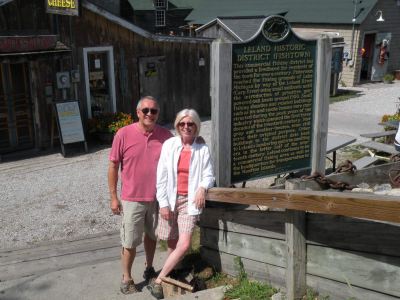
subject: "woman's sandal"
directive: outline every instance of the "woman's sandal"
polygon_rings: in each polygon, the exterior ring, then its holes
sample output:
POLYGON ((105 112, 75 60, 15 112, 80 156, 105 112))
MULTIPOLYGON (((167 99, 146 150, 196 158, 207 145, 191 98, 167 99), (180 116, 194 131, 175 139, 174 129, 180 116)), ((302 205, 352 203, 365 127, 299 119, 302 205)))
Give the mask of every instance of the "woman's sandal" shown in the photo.
POLYGON ((153 281, 150 285, 147 286, 147 289, 150 291, 151 295, 157 299, 162 299, 164 298, 162 285, 157 283, 153 281))

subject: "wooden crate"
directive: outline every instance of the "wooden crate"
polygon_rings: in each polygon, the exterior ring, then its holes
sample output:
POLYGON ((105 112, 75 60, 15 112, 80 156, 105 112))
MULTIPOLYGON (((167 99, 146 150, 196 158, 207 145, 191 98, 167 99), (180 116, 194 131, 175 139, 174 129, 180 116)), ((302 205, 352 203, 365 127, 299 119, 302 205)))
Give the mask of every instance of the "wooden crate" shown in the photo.
POLYGON ((168 299, 169 298, 174 298, 178 296, 190 293, 193 293, 193 287, 190 285, 171 278, 169 277, 165 277, 161 279, 163 280, 162 284, 164 296, 164 298, 168 299))

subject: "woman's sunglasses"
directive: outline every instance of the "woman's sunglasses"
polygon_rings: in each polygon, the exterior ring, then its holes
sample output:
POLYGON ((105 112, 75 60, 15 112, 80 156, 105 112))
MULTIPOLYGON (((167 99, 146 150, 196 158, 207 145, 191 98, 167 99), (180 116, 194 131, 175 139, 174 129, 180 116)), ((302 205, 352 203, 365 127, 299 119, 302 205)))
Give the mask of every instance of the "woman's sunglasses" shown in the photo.
POLYGON ((144 115, 147 115, 150 111, 150 114, 155 115, 158 113, 158 109, 151 108, 153 109, 148 108, 145 108, 141 109, 141 110, 144 115))
POLYGON ((185 125, 185 123, 188 127, 192 127, 196 124, 193 122, 179 122, 178 125, 180 127, 184 127, 185 125))

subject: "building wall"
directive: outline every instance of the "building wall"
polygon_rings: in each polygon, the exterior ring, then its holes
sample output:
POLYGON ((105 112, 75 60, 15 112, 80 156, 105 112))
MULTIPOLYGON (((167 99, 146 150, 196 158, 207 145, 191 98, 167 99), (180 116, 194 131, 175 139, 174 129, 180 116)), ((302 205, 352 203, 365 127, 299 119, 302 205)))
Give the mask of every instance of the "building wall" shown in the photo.
MULTIPOLYGON (((352 32, 352 27, 348 25, 332 25, 310 24, 292 24, 292 28, 294 32, 300 36, 310 32, 315 33, 338 33, 340 37, 343 37, 345 44, 344 48, 344 52, 348 52, 351 56, 352 32)), ((359 30, 355 27, 354 34, 353 53, 354 63, 350 60, 347 62, 343 60, 343 69, 340 80, 347 86, 353 86, 355 83, 354 77, 355 77, 354 73, 357 59, 358 57, 357 53, 358 53, 356 45, 358 45, 359 30)))
MULTIPOLYGON (((209 78, 209 41, 197 42, 193 40, 167 37, 164 41, 157 41, 151 38, 146 38, 86 9, 82 9, 81 17, 74 19, 73 27, 75 34, 75 54, 79 65, 83 66, 82 51, 83 47, 108 46, 113 46, 117 106, 117 110, 130 113, 135 111, 136 103, 140 96, 140 88, 138 64, 138 58, 143 57, 165 56, 166 64, 167 92, 161 101, 168 111, 164 114, 164 121, 173 121, 176 112, 185 107, 191 107, 195 109, 203 116, 209 116, 211 112, 211 102, 209 92, 210 87, 209 78), (128 85, 124 86, 120 71, 123 66, 127 79, 128 85), (204 58, 205 66, 199 66, 199 58, 204 58)), ((83 85, 81 91, 81 98, 86 100, 83 90, 83 85)))
POLYGON ((216 37, 223 38, 230 41, 237 41, 232 35, 232 34, 228 32, 222 27, 218 24, 213 25, 201 31, 198 35, 199 36, 207 38, 214 38, 216 37))
POLYGON ((360 29, 361 35, 359 47, 362 47, 363 43, 363 38, 365 33, 370 33, 374 32, 378 33, 391 32, 390 52, 390 56, 388 62, 388 72, 392 72, 396 70, 400 69, 400 6, 397 5, 397 1, 380 0, 371 12, 371 13, 361 25, 360 29), (377 17, 376 12, 380 9, 383 13, 384 22, 376 22, 377 17))

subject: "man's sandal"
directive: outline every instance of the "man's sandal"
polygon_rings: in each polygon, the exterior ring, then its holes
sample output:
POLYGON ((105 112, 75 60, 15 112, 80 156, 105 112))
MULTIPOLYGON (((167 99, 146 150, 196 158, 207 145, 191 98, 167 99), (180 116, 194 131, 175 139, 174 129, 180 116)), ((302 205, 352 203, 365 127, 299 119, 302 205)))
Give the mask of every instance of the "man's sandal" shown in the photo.
POLYGON ((138 291, 135 285, 133 280, 132 279, 127 282, 125 282, 121 281, 120 288, 121 293, 126 294, 130 294, 138 292, 138 291))

